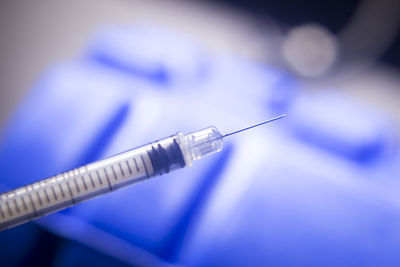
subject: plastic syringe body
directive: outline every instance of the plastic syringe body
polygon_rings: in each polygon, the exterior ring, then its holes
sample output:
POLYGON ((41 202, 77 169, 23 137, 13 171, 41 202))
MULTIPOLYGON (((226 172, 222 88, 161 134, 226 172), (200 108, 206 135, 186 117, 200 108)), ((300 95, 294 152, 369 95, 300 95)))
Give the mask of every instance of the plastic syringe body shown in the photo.
POLYGON ((193 161, 222 150, 223 146, 222 136, 214 126, 185 135, 179 132, 175 135, 151 143, 81 167, 59 174, 32 184, 0 194, 0 231, 71 206, 137 182, 181 168, 192 165, 193 161))

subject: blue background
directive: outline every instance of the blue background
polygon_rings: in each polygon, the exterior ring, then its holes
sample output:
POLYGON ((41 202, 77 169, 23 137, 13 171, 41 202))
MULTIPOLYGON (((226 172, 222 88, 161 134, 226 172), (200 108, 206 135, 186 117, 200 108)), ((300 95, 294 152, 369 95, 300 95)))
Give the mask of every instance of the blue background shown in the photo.
POLYGON ((0 253, 3 265, 8 266, 37 262, 57 266, 86 265, 159 265, 180 264, 192 266, 398 266, 400 262, 398 248, 400 244, 398 179, 400 167, 396 136, 388 114, 333 89, 309 90, 291 75, 275 67, 231 55, 212 53, 187 36, 169 29, 145 25, 103 27, 89 42, 76 59, 55 64, 44 73, 10 118, 3 130, 0 148, 0 181, 3 191, 26 184, 180 131, 187 132, 215 125, 223 134, 283 113, 290 114, 287 118, 227 139, 223 151, 188 168, 138 184, 0 233, 0 253))

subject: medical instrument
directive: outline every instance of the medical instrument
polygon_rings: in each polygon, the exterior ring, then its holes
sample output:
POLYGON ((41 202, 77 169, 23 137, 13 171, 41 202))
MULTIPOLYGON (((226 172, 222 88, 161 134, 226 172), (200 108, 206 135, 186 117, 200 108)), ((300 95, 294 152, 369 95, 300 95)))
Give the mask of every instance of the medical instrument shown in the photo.
POLYGON ((181 168, 192 166, 193 162, 211 154, 221 151, 223 147, 223 138, 285 117, 285 114, 269 120, 223 135, 214 127, 210 127, 184 135, 180 131, 175 135, 138 147, 116 155, 54 176, 1 194, 0 199, 0 231, 45 215, 57 211, 137 182, 181 168))

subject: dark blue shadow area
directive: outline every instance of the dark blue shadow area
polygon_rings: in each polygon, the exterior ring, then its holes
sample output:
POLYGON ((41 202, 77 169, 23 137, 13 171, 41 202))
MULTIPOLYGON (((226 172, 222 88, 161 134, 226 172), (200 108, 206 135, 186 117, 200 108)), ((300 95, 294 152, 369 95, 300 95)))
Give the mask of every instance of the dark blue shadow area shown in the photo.
POLYGON ((88 151, 82 157, 82 158, 75 163, 77 167, 78 166, 92 162, 99 159, 102 155, 104 151, 113 139, 115 135, 128 117, 130 109, 130 105, 127 103, 122 105, 111 120, 107 123, 105 125, 104 129, 99 132, 98 136, 94 138, 92 142, 85 151, 88 151))
POLYGON ((57 252, 64 239, 46 231, 33 223, 27 223, 16 227, 0 232, 0 252, 1 266, 52 266, 57 252), (46 254, 42 252, 46 250, 46 254))
POLYGON ((369 164, 381 156, 382 156, 385 151, 387 141, 386 143, 385 137, 378 138, 372 142, 366 143, 362 145, 356 146, 352 144, 347 143, 346 141, 342 140, 340 135, 334 136, 336 135, 324 136, 318 132, 309 131, 300 129, 296 133, 297 137, 304 142, 312 144, 320 148, 320 149, 329 151, 336 154, 338 156, 346 158, 344 159, 349 159, 360 164, 369 164))
POLYGON ((178 220, 174 227, 162 243, 166 245, 157 255, 169 262, 176 262, 183 246, 187 235, 194 228, 198 222, 198 217, 202 212, 207 203, 207 201, 220 177, 227 166, 233 152, 233 145, 227 145, 221 153, 222 153, 212 166, 210 167, 208 171, 201 176, 206 177, 200 181, 199 185, 195 187, 195 189, 187 203, 186 209, 184 208, 181 216, 177 216, 178 220))
POLYGON ((5 266, 9 267, 16 266, 38 266, 42 267, 49 266, 86 266, 90 265, 95 266, 129 266, 129 265, 102 253, 74 241, 67 240, 45 230, 33 223, 27 223, 15 228, 0 232, 0 252, 1 266, 5 266), (69 257, 63 257, 66 253, 69 257))
POLYGON ((73 266, 111 266, 119 267, 132 266, 111 257, 106 254, 99 252, 79 243, 72 241, 64 241, 59 250, 53 262, 52 266, 62 267, 73 266))
POLYGON ((160 65, 151 72, 131 65, 124 64, 119 61, 104 55, 100 54, 95 54, 91 56, 95 61, 99 63, 112 68, 118 71, 132 75, 136 76, 140 76, 146 79, 156 82, 160 84, 168 84, 171 80, 166 69, 160 65))

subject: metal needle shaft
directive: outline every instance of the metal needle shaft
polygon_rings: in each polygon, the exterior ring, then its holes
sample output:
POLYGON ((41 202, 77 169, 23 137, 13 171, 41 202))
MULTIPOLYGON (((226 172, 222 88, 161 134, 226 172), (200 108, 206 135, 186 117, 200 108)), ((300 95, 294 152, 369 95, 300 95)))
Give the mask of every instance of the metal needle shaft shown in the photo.
POLYGON ((269 123, 277 120, 287 116, 287 114, 284 114, 277 117, 264 121, 259 123, 242 129, 226 134, 222 136, 224 138, 231 135, 236 134, 240 132, 242 132, 250 129, 253 128, 269 123))

